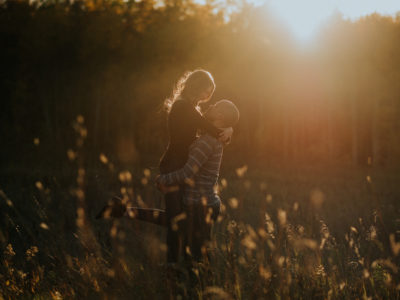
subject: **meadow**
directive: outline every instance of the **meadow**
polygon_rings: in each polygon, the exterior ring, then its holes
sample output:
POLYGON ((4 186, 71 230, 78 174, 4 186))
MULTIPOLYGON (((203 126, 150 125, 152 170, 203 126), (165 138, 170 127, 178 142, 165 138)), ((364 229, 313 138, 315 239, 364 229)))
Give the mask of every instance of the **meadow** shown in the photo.
POLYGON ((213 240, 209 247, 210 260, 193 267, 197 276, 197 285, 191 287, 187 273, 182 266, 181 277, 170 277, 165 260, 165 229, 133 219, 94 220, 94 216, 112 195, 121 195, 129 198, 132 204, 147 207, 163 207, 162 195, 155 187, 152 181, 157 171, 139 165, 128 169, 116 165, 103 154, 98 157, 98 169, 86 169, 79 146, 83 148, 86 135, 82 117, 76 121, 77 149, 72 155, 71 150, 65 152, 65 168, 50 174, 11 172, 1 175, 1 230, 0 240, 2 244, 0 292, 3 299, 186 299, 398 299, 400 287, 398 268, 399 264, 400 243, 396 242, 400 233, 398 172, 394 169, 374 170, 371 166, 363 168, 328 166, 321 168, 310 166, 297 167, 255 164, 237 165, 228 151, 223 163, 219 186, 223 202, 222 213, 213 229, 213 240), (176 278, 179 289, 178 295, 168 286, 171 278, 176 278))

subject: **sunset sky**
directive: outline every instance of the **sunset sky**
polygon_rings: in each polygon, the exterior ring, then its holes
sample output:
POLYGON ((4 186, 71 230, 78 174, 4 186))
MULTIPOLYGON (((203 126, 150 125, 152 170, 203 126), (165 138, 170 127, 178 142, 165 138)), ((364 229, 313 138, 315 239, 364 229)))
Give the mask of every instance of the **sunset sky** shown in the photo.
POLYGON ((333 13, 338 12, 342 13, 345 18, 355 19, 368 14, 376 12, 385 15, 395 15, 400 9, 400 0, 267 0, 265 3, 280 20, 285 23, 294 34, 299 41, 306 41, 312 38, 319 26, 325 22, 333 13))

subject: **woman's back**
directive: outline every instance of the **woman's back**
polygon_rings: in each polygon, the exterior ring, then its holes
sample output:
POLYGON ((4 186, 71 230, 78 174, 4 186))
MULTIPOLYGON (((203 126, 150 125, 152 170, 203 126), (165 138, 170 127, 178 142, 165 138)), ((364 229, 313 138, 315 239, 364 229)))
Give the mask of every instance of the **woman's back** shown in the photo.
POLYGON ((160 171, 162 174, 171 172, 181 168, 184 166, 187 160, 189 147, 196 137, 197 129, 202 129, 214 136, 218 136, 220 130, 216 128, 203 117, 190 102, 182 99, 179 99, 173 103, 168 119, 169 143, 165 152, 160 161, 160 171))

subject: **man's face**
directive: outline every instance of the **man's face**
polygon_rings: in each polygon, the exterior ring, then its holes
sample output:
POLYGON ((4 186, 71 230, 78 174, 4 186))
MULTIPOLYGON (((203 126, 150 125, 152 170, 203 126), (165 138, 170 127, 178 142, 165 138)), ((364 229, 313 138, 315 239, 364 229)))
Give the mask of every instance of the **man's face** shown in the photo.
POLYGON ((208 120, 212 122, 214 126, 215 126, 218 128, 223 128, 224 126, 222 115, 220 111, 216 108, 215 103, 214 105, 210 105, 206 112, 205 111, 205 116, 208 120))

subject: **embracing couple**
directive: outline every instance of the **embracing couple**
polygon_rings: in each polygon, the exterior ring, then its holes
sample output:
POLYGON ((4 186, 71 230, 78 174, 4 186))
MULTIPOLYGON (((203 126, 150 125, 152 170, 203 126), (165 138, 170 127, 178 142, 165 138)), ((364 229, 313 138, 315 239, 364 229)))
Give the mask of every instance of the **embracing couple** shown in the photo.
MULTIPOLYGON (((210 238, 211 227, 219 214, 221 201, 215 189, 217 183, 224 146, 230 141, 233 131, 232 127, 239 121, 239 111, 233 103, 227 100, 221 100, 212 105, 202 114, 198 105, 209 101, 215 90, 215 84, 212 75, 207 71, 199 69, 185 74, 180 78, 173 91, 172 96, 165 101, 168 117, 169 144, 160 161, 160 175, 156 178, 157 186, 165 195, 165 210, 147 209, 135 207, 124 207, 120 212, 129 217, 158 224, 167 227, 167 262, 174 263, 188 258, 199 262, 206 253, 205 248, 207 242, 210 238)), ((114 203, 114 207, 107 206, 100 214, 104 216, 107 212, 116 215, 114 203)))

